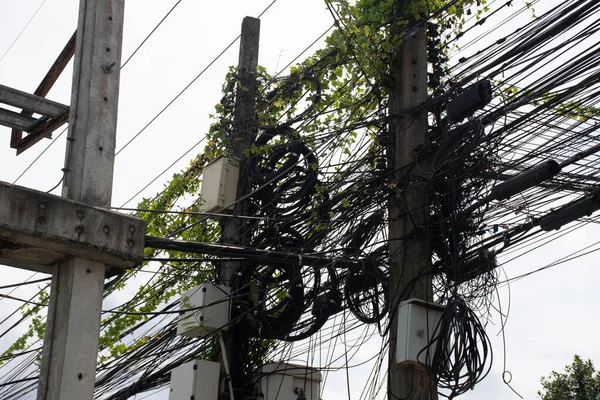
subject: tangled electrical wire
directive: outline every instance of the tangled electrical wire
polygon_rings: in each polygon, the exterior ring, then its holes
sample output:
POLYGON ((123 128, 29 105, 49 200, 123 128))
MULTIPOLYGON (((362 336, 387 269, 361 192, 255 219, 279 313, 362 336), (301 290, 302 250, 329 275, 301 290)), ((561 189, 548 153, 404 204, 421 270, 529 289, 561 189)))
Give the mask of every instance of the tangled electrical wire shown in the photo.
POLYGON ((471 389, 489 373, 492 363, 492 355, 491 344, 485 330, 474 311, 458 296, 448 301, 433 332, 428 346, 421 351, 425 354, 425 364, 429 366, 428 371, 440 389, 448 389, 450 393, 446 396, 451 399, 456 397, 471 389))
MULTIPOLYGON (((391 258, 387 207, 390 197, 397 194, 390 178, 398 169, 428 185, 428 218, 418 232, 431 238, 432 256, 430 265, 434 276, 433 298, 447 309, 427 353, 433 377, 454 398, 472 387, 488 373, 492 352, 481 322, 491 307, 491 292, 498 286, 499 267, 597 220, 594 216, 600 173, 599 143, 600 55, 597 38, 600 3, 590 0, 575 0, 557 4, 517 29, 504 30, 516 16, 527 12, 527 7, 489 5, 501 20, 468 18, 464 30, 478 35, 459 49, 430 40, 428 44, 430 98, 421 106, 390 115, 384 98, 370 86, 384 82, 384 77, 335 72, 336 68, 351 65, 355 73, 357 58, 344 49, 329 48, 293 74, 268 81, 257 102, 257 113, 289 96, 298 100, 258 121, 259 133, 248 164, 250 179, 249 245, 254 248, 303 256, 303 260, 293 265, 255 254, 250 261, 215 253, 200 261, 171 248, 155 274, 167 279, 150 281, 143 290, 169 292, 183 279, 189 285, 214 279, 214 265, 231 258, 241 267, 235 277, 233 302, 238 311, 233 322, 255 333, 252 344, 260 349, 262 337, 281 339, 269 342, 269 358, 307 360, 322 351, 328 354, 321 366, 323 372, 335 366, 334 348, 345 335, 365 322, 373 329, 386 318, 381 312, 390 307, 387 283, 391 258), (394 165, 384 151, 390 142, 389 122, 401 115, 408 119, 417 112, 429 112, 429 143, 414 150, 411 165, 394 165), (507 198, 493 198, 494 188, 551 160, 560 166, 561 171, 507 198), (357 261, 358 266, 351 268, 305 262, 308 256, 357 261), (478 86, 489 80, 493 100, 481 109, 471 104, 490 95, 478 86), (323 84, 334 76, 341 84, 332 89, 323 84), (353 93, 353 101, 336 102, 333 98, 353 93), (447 56, 453 64, 441 66, 447 56)), ((167 385, 171 369, 197 357, 214 358, 214 346, 206 337, 193 340, 177 337, 172 329, 176 300, 166 305, 154 305, 157 314, 147 314, 113 339, 132 349, 105 362, 98 369, 96 396, 121 400, 140 392, 167 385)), ((40 345, 35 343, 6 361, 8 373, 0 388, 0 398, 20 398, 35 389, 36 375, 31 369, 40 345)), ((385 390, 385 379, 376 380, 384 358, 378 358, 364 398, 379 398, 385 390)), ((138 296, 121 306, 123 312, 147 311, 138 296)), ((115 314, 103 321, 103 330, 114 330, 115 314)), ((202 219, 190 214, 182 231, 202 219)), ((442 22, 439 29, 429 26, 430 36, 444 35, 442 22)), ((353 46, 354 35, 346 35, 345 45, 353 46)), ((102 347, 103 356, 112 349, 102 347)))
MULTIPOLYGON (((355 316, 364 323, 377 323, 386 315, 388 290, 385 275, 370 263, 365 263, 361 270, 341 270, 328 266, 251 263, 243 263, 237 270, 232 281, 233 296, 238 299, 233 304, 234 316, 240 316, 240 323, 246 332, 258 337, 296 341, 308 338, 324 326, 329 317, 342 310, 344 301, 355 316)), ((252 147, 253 152, 248 158, 248 177, 255 186, 253 199, 259 212, 281 221, 274 226, 258 226, 257 233, 252 242, 253 247, 268 250, 285 250, 302 254, 314 251, 328 232, 329 212, 307 211, 307 206, 319 196, 317 209, 326 211, 329 201, 327 191, 318 189, 318 160, 297 131, 288 126, 268 128, 256 138, 252 147), (306 226, 309 214, 317 215, 317 227, 306 226)), ((366 230, 356 230, 349 235, 350 243, 359 249, 373 227, 366 230)))
POLYGON ((302 141, 298 132, 286 126, 274 129, 270 129, 258 136, 253 145, 256 152, 250 156, 248 160, 249 167, 248 176, 259 189, 256 196, 260 203, 260 210, 281 220, 299 214, 310 201, 316 191, 318 162, 314 152, 302 141), (265 182, 273 182, 265 186, 265 182))

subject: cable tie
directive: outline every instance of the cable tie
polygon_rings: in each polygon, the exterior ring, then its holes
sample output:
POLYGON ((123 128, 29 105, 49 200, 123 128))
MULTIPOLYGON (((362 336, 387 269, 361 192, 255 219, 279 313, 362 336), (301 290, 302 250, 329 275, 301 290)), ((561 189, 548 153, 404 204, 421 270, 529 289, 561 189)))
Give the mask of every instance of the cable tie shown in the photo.
POLYGON ((302 260, 302 254, 298 254, 298 265, 301 266, 303 265, 302 260))

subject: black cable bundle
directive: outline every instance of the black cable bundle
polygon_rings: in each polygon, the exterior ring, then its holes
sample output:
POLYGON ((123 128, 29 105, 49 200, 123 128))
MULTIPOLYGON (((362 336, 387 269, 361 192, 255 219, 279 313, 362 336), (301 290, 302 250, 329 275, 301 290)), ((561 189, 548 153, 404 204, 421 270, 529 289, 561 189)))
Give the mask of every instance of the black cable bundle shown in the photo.
MULTIPOLYGON (((334 269, 330 267, 309 266, 300 268, 300 276, 296 278, 295 286, 303 288, 303 301, 301 305, 298 299, 292 299, 291 303, 296 304, 298 315, 294 314, 295 321, 292 321, 289 313, 282 316, 290 320, 281 323, 282 315, 277 315, 275 319, 271 320, 262 335, 269 334, 278 339, 289 341, 298 341, 309 337, 316 332, 327 322, 328 318, 340 309, 342 301, 341 296, 338 291, 337 275, 334 269), (276 324, 287 327, 286 330, 275 331, 268 326, 276 324), (298 310, 303 310, 301 315, 298 310)), ((253 241, 253 247, 268 250, 278 250, 297 251, 302 249, 304 245, 304 239, 297 231, 290 227, 276 225, 264 228, 260 234, 253 241)), ((250 304, 247 299, 245 309, 248 309, 261 306, 250 304)), ((295 292, 295 296, 299 296, 299 292, 295 292)), ((258 333, 258 328, 253 330, 258 333)))
POLYGON ((356 318, 365 323, 370 324, 380 322, 387 313, 389 298, 389 288, 387 278, 376 266, 375 268, 365 268, 361 270, 350 271, 346 279, 344 287, 344 297, 350 310, 356 318))
POLYGON ((258 197, 267 209, 274 208, 273 212, 283 217, 295 214, 308 204, 316 190, 318 162, 315 155, 301 139, 298 132, 286 126, 268 130, 257 138, 253 145, 256 152, 249 157, 249 177, 257 184, 264 187, 258 193, 258 197))
POLYGON ((288 341, 297 341, 305 339, 311 336, 322 328, 330 317, 341 310, 343 300, 338 288, 337 276, 335 270, 329 267, 323 268, 315 267, 303 274, 303 277, 309 277, 309 279, 304 279, 304 302, 302 306, 304 311, 289 331, 284 336, 279 338, 288 341))
MULTIPOLYGON (((243 264, 237 271, 232 283, 235 296, 240 296, 234 303, 234 313, 242 317, 239 323, 254 337, 298 340, 308 337, 318 330, 326 321, 329 315, 329 308, 325 309, 316 301, 319 295, 328 295, 335 292, 327 280, 321 285, 321 272, 330 280, 335 281, 335 272, 326 268, 298 266, 257 262, 243 264)), ((266 227, 252 240, 255 248, 301 252, 305 250, 306 241, 301 233, 291 225, 291 217, 299 215, 312 199, 316 191, 318 160, 297 132, 287 125, 275 127, 267 128, 254 142, 248 160, 248 177, 260 188, 255 197, 264 213, 282 220, 278 224, 266 227)))
POLYGON ((452 399, 471 389, 490 372, 492 361, 492 347, 485 330, 474 311, 470 309, 464 300, 458 296, 449 301, 433 334, 430 343, 424 350, 427 356, 427 365, 430 365, 429 371, 433 379, 435 379, 439 388, 450 390, 448 398, 452 399), (435 349, 432 354, 433 346, 435 349))
MULTIPOLYGON (((434 265, 435 273, 444 272, 454 272, 464 263, 465 257, 473 239, 481 228, 479 214, 471 212, 463 212, 480 197, 486 181, 481 176, 490 167, 493 156, 493 147, 484 143, 484 128, 480 120, 473 120, 437 137, 424 151, 428 154, 428 168, 426 172, 430 177, 430 208, 432 215, 430 228, 433 251, 438 260, 434 265)), ((467 281, 469 277, 465 277, 460 283, 467 281)))
POLYGON ((232 295, 234 299, 232 305, 232 311, 235 318, 239 318, 239 324, 252 336, 264 338, 282 338, 286 336, 300 317, 303 311, 304 289, 302 282, 302 274, 300 266, 279 264, 264 264, 255 262, 242 265, 236 272, 232 281, 232 295))

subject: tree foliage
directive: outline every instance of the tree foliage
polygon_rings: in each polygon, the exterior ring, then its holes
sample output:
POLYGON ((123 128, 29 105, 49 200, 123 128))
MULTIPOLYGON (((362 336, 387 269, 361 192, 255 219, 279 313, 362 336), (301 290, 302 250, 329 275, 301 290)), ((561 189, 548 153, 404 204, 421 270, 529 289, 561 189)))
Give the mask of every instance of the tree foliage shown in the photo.
POLYGON ((552 371, 549 377, 542 377, 541 382, 543 389, 538 392, 542 400, 600 400, 600 372, 596 371, 591 360, 583 361, 580 356, 575 355, 572 364, 566 366, 564 372, 560 372, 552 371))

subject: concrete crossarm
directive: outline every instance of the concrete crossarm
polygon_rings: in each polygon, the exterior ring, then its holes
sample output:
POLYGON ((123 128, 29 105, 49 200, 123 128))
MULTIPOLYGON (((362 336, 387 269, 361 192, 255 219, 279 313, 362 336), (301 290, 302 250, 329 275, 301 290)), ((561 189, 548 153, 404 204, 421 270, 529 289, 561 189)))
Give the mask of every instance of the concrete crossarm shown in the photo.
POLYGON ((99 262, 119 268, 130 268, 143 259, 145 225, 143 220, 104 209, 87 205, 57 196, 10 184, 0 181, 0 264, 35 270, 52 271, 45 267, 72 257, 78 257, 99 262))

